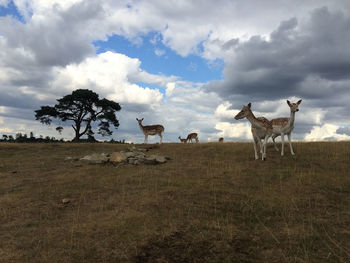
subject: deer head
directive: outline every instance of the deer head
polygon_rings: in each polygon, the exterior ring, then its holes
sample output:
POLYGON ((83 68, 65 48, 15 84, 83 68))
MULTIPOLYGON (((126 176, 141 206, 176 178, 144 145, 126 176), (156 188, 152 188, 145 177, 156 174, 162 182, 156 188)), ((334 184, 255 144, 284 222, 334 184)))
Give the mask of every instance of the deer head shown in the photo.
POLYGON ((298 106, 301 104, 302 100, 300 100, 296 103, 292 103, 288 100, 287 99, 287 103, 291 110, 291 112, 297 112, 299 111, 298 106))
POLYGON ((141 126, 142 124, 142 120, 143 122, 144 118, 140 119, 136 118, 136 119, 141 126))
POLYGON ((251 111, 251 103, 247 103, 249 104, 246 107, 245 105, 243 106, 241 111, 234 117, 237 120, 242 119, 248 116, 251 111))

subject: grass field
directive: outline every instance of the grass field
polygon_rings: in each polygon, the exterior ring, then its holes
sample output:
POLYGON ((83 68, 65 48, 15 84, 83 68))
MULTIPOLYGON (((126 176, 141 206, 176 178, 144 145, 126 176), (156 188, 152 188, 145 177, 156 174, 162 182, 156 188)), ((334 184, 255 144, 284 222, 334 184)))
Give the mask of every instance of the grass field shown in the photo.
POLYGON ((281 157, 269 144, 267 151, 267 161, 254 160, 253 143, 231 143, 169 144, 157 145, 148 153, 166 155, 172 158, 168 163, 160 165, 142 165, 136 166, 90 165, 79 162, 64 162, 65 156, 80 157, 92 153, 120 151, 131 145, 95 144, 0 144, 0 262, 255 262, 350 262, 350 142, 324 142, 320 143, 294 143, 296 156, 291 156, 287 146, 285 156, 281 157), (60 201, 68 197, 72 202, 65 206, 60 201))

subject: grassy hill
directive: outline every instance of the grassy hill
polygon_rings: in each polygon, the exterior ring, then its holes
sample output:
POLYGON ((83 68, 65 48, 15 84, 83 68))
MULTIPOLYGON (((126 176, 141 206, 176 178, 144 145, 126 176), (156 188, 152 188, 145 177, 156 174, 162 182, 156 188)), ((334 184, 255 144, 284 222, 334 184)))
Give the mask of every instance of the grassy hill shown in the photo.
POLYGON ((148 154, 162 154, 173 158, 168 163, 160 165, 126 165, 117 167, 110 164, 100 165, 89 165, 79 162, 64 162, 65 156, 82 157, 86 154, 119 151, 131 145, 95 144, 0 144, 0 262, 350 262, 350 142, 323 142, 319 143, 294 143, 295 156, 291 156, 287 146, 284 158, 269 145, 267 151, 267 161, 254 160, 253 145, 249 143, 229 143, 171 144, 155 145, 148 154), (67 206, 61 203, 64 197, 72 201, 67 206))

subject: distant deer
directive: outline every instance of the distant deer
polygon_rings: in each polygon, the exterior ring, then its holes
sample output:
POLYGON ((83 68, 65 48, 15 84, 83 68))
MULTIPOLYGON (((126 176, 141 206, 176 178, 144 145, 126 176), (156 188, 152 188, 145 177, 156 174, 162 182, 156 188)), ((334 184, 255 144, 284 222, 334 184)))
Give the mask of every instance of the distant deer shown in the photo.
POLYGON ((160 143, 162 143, 162 132, 164 132, 164 127, 161 125, 151 125, 143 126, 142 124, 142 120, 143 122, 144 118, 140 119, 136 118, 136 119, 138 122, 140 128, 143 133, 144 133, 145 137, 144 144, 148 143, 148 135, 154 135, 158 134, 160 137, 160 143))
POLYGON ((180 136, 178 137, 182 143, 187 143, 187 139, 185 138, 181 138, 180 136))
POLYGON ((196 133, 192 133, 188 134, 188 135, 186 139, 188 141, 192 142, 192 141, 194 138, 197 144, 199 142, 198 138, 198 134, 196 133))
POLYGON ((247 106, 243 106, 242 109, 235 117, 236 120, 246 118, 251 122, 252 128, 251 128, 253 136, 254 142, 255 159, 258 159, 257 148, 257 143, 261 141, 259 140, 264 137, 264 143, 263 143, 261 152, 262 154, 262 160, 266 160, 266 147, 268 139, 268 138, 272 136, 272 126, 271 122, 267 120, 268 119, 262 117, 258 118, 256 118, 251 110, 251 104, 250 102, 247 106))
POLYGON ((300 100, 296 103, 292 103, 288 100, 287 99, 287 103, 290 108, 290 117, 288 118, 276 118, 271 120, 273 131, 272 139, 274 143, 274 146, 277 151, 279 151, 275 143, 275 138, 279 136, 281 136, 282 147, 281 152, 281 156, 285 155, 284 154, 284 135, 287 134, 290 147, 291 154, 293 155, 295 154, 292 147, 291 140, 291 132, 292 132, 294 128, 295 112, 299 111, 298 107, 302 101, 303 100, 300 100))
POLYGON ((223 137, 220 137, 218 141, 218 142, 223 143, 224 139, 223 137))

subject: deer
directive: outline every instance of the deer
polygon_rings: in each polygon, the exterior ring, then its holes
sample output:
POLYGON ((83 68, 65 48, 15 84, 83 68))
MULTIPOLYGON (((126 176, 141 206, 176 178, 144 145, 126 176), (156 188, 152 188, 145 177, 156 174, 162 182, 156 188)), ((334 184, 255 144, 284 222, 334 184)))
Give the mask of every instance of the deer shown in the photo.
POLYGON ((218 142, 223 143, 224 139, 223 137, 220 137, 218 141, 218 142))
MULTIPOLYGON (((263 151, 263 147, 262 140, 264 140, 265 136, 264 135, 260 136, 257 130, 254 126, 251 126, 251 131, 254 141, 254 147, 257 147, 258 142, 259 144, 260 152, 262 155, 263 151)), ((265 122, 270 122, 267 118, 263 117, 257 117, 257 121, 258 120, 265 122)))
POLYGON ((181 138, 180 136, 178 137, 182 143, 187 143, 187 138, 181 138))
POLYGON ((280 151, 276 145, 275 140, 276 137, 281 136, 281 156, 285 155, 284 154, 284 137, 285 133, 288 137, 288 140, 290 148, 291 155, 295 155, 291 142, 291 132, 292 132, 294 128, 295 112, 299 112, 299 105, 300 105, 302 101, 301 98, 298 102, 294 103, 292 103, 288 100, 287 99, 287 103, 290 108, 290 117, 288 118, 276 118, 271 120, 272 125, 273 129, 273 133, 272 138, 276 151, 280 151))
POLYGON ((145 138, 144 143, 147 144, 148 142, 148 135, 154 135, 158 134, 160 137, 160 145, 162 142, 162 132, 164 132, 164 127, 161 125, 151 125, 143 126, 142 124, 142 120, 143 122, 144 118, 140 119, 136 118, 137 121, 141 130, 145 136, 145 138))
POLYGON ((196 133, 191 133, 189 134, 188 135, 186 139, 186 141, 188 141, 192 142, 193 138, 196 142, 197 144, 199 142, 198 138, 198 134, 196 133))
POLYGON ((256 161, 259 158, 257 152, 257 144, 259 141, 260 145, 260 151, 262 155, 262 160, 265 161, 266 159, 266 147, 268 139, 272 136, 273 132, 272 125, 270 121, 263 117, 256 118, 251 110, 251 103, 248 103, 248 105, 244 105, 241 110, 234 118, 237 120, 245 118, 247 118, 250 122, 252 126, 251 131, 252 131, 255 157, 256 161), (263 144, 261 144, 261 139, 265 139, 264 140, 263 144))

